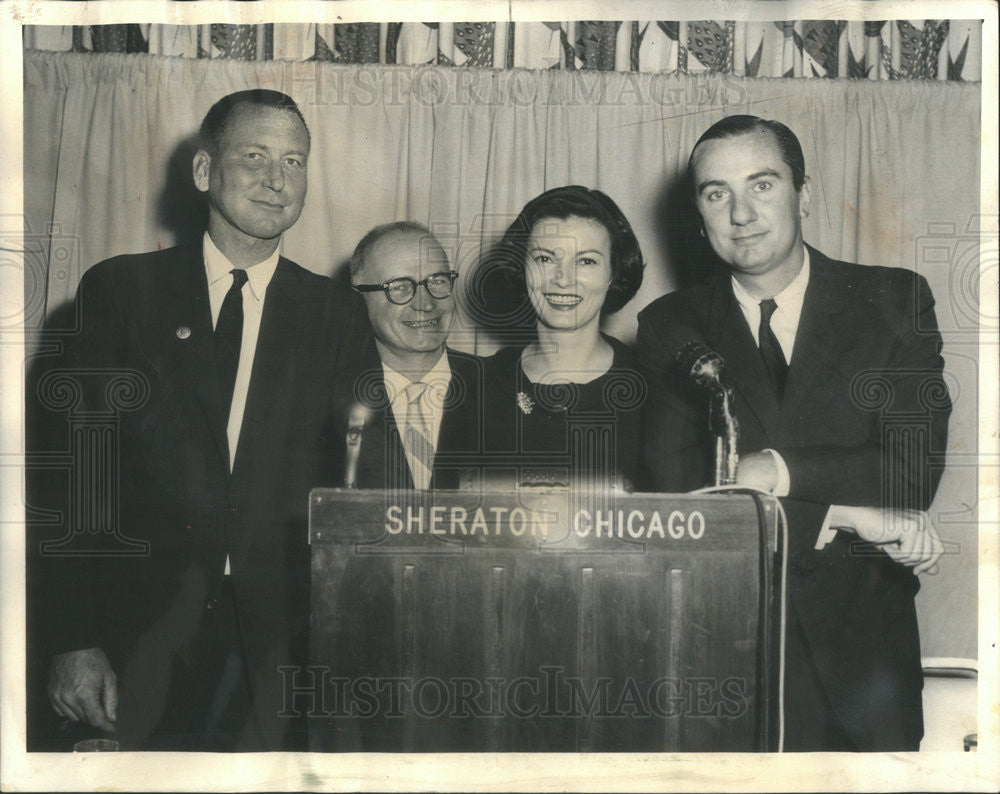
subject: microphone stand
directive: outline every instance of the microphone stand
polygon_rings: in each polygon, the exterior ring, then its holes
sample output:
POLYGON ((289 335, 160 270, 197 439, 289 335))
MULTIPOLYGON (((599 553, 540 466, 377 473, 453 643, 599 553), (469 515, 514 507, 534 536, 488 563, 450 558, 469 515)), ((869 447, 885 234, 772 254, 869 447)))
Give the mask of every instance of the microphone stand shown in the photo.
POLYGON ((738 424, 732 408, 732 389, 720 386, 713 390, 710 405, 710 430, 715 437, 715 486, 736 484, 737 479, 737 469, 739 460, 738 447, 738 424))
POLYGON ((368 410, 360 404, 353 404, 350 409, 348 416, 348 428, 346 436, 346 457, 344 487, 350 489, 357 489, 357 470, 365 424, 368 417, 368 410))
POLYGON ((738 423, 733 408, 734 392, 724 360, 713 350, 701 342, 689 341, 674 357, 684 374, 710 393, 709 416, 709 431, 715 438, 715 486, 735 484, 738 462, 738 423))

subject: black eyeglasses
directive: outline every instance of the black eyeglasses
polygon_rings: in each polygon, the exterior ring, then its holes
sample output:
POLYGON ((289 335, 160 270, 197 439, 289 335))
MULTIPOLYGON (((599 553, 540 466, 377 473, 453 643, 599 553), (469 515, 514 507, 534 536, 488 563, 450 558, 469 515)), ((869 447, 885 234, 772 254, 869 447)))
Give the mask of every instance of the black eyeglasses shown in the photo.
POLYGON ((390 302, 397 305, 406 305, 413 299, 419 286, 423 285, 432 298, 440 300, 448 297, 452 294, 455 279, 460 275, 456 270, 433 273, 420 281, 407 277, 401 277, 375 284, 363 284, 351 285, 355 291, 361 293, 383 291, 390 302))

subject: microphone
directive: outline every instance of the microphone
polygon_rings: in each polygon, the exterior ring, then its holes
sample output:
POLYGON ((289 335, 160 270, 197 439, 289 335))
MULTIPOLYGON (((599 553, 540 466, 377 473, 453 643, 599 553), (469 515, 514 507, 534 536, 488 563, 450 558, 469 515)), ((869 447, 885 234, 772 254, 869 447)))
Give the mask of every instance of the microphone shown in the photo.
POLYGON ((348 412, 348 427, 346 437, 346 458, 344 488, 357 488, 357 471, 364 429, 371 414, 371 410, 359 403, 353 403, 348 412))
POLYGON ((692 340, 685 344, 676 355, 675 359, 678 366, 690 377, 702 387, 711 390, 720 388, 732 390, 732 383, 725 362, 719 354, 703 343, 692 340))
POLYGON ((675 362, 685 374, 701 387, 710 392, 709 431, 715 438, 715 486, 736 484, 736 474, 738 463, 738 444, 739 428, 733 407, 734 387, 724 360, 719 354, 703 343, 691 340, 675 355, 675 362))

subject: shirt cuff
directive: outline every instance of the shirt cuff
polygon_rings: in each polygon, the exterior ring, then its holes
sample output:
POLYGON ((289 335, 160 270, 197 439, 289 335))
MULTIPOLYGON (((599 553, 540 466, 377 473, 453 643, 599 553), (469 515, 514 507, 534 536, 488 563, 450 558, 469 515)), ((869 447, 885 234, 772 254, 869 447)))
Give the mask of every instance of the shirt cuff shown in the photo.
POLYGON ((762 451, 770 454, 775 464, 777 471, 777 483, 771 494, 777 497, 784 497, 789 495, 790 489, 790 475, 787 465, 780 454, 776 450, 767 448, 762 451))
POLYGON ((833 505, 827 510, 824 521, 818 534, 814 549, 821 550, 837 536, 837 529, 830 526, 831 522, 831 517, 833 510, 833 505))

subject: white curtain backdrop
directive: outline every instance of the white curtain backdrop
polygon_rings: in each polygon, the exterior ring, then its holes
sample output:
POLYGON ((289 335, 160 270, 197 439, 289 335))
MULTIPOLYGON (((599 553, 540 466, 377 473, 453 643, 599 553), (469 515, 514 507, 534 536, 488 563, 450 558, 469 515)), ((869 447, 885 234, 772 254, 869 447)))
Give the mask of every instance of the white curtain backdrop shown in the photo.
MULTIPOLYGON (((298 100, 312 133, 308 197, 302 218, 283 240, 283 253, 319 274, 338 274, 359 238, 375 224, 405 218, 431 225, 469 285, 480 249, 504 228, 527 200, 546 189, 571 182, 599 188, 617 201, 633 225, 648 263, 640 294, 608 323, 608 331, 629 342, 634 337, 636 312, 651 300, 677 286, 694 229, 677 221, 679 176, 697 136, 725 114, 750 113, 783 121, 799 134, 812 180, 813 210, 805 225, 806 240, 834 258, 915 269, 927 277, 937 298, 955 407, 950 442, 956 450, 935 508, 944 519, 942 535, 964 538, 964 557, 945 564, 963 576, 931 583, 929 599, 943 614, 971 613, 966 629, 948 626, 949 648, 926 647, 931 656, 975 656, 975 512, 976 420, 976 285, 979 199, 980 91, 978 83, 767 79, 704 74, 676 76, 622 72, 479 70, 436 67, 337 65, 314 62, 244 62, 150 56, 28 52, 25 57, 25 207, 29 234, 40 249, 29 261, 25 287, 39 305, 33 323, 71 299, 83 270, 110 255, 168 247, 190 230, 190 151, 185 147, 211 103, 230 91, 259 86, 283 90, 298 100)), ((465 317, 451 343, 461 349, 488 354, 496 344, 465 317)))

